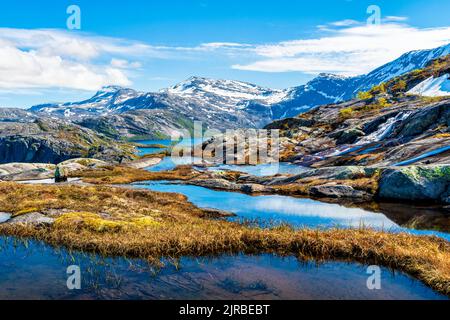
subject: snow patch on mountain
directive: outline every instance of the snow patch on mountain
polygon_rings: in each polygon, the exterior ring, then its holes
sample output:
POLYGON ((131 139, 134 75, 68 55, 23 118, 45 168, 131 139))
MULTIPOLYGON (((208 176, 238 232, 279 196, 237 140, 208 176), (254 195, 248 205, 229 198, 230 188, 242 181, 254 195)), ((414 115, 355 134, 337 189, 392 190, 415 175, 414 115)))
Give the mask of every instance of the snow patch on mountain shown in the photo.
POLYGON ((417 85, 408 92, 408 94, 415 94, 423 96, 433 97, 442 96, 450 96, 450 74, 445 74, 440 77, 436 78, 435 77, 431 77, 425 80, 417 85))
POLYGON ((191 77, 191 78, 172 87, 161 91, 167 93, 184 97, 199 97, 206 98, 217 97, 230 99, 228 105, 237 105, 244 100, 256 100, 270 104, 278 102, 285 98, 287 94, 285 90, 276 90, 262 87, 252 84, 244 82, 231 80, 220 80, 197 77, 191 77))

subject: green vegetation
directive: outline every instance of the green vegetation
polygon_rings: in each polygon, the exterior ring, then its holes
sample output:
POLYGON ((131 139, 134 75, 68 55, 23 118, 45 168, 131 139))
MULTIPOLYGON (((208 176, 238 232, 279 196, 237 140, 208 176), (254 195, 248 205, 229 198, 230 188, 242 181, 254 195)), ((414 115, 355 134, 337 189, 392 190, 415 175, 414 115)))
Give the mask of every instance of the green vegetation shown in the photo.
POLYGON ((369 91, 361 91, 357 93, 357 98, 360 100, 368 100, 373 98, 373 94, 369 91))
POLYGON ((391 88, 392 91, 395 92, 404 92, 406 90, 407 86, 407 84, 405 80, 399 80, 393 84, 391 88))
POLYGON ((386 98, 382 97, 383 98, 379 98, 377 101, 378 106, 380 106, 380 108, 385 108, 391 106, 391 105, 386 98))
POLYGON ((340 118, 345 119, 351 118, 353 116, 354 112, 354 110, 350 107, 346 108, 344 108, 339 111, 339 114, 340 118))

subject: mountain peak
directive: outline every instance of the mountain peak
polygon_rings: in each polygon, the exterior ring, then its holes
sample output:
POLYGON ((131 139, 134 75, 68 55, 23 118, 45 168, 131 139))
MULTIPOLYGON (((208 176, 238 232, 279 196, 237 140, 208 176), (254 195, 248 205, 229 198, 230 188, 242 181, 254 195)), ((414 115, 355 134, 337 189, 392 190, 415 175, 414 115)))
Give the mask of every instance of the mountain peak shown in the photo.
POLYGON ((315 78, 318 79, 316 78, 322 79, 320 78, 331 79, 335 79, 339 80, 343 79, 347 79, 350 77, 335 74, 329 73, 321 73, 315 78))
POLYGON ((109 86, 104 86, 94 95, 97 96, 98 96, 106 94, 113 94, 123 90, 131 90, 135 91, 133 89, 125 88, 120 86, 114 85, 107 85, 109 86))

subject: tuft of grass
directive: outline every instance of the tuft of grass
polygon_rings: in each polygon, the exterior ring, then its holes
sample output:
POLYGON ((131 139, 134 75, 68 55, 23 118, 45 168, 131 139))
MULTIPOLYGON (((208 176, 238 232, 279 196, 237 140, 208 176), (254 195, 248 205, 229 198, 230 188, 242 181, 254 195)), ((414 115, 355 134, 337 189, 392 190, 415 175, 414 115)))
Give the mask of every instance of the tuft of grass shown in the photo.
POLYGON ((14 213, 13 213, 11 217, 14 218, 19 216, 24 215, 35 212, 39 211, 38 210, 38 209, 34 207, 30 208, 22 209, 14 213))
POLYGON ((354 110, 350 107, 346 108, 344 108, 340 110, 339 109, 339 114, 340 118, 345 119, 351 118, 354 112, 354 110))
POLYGON ((373 94, 369 91, 361 91, 357 93, 357 98, 360 100, 368 100, 373 98, 373 94))
POLYGON ((441 134, 437 134, 432 137, 433 138, 439 139, 450 138, 450 133, 439 133, 441 134))

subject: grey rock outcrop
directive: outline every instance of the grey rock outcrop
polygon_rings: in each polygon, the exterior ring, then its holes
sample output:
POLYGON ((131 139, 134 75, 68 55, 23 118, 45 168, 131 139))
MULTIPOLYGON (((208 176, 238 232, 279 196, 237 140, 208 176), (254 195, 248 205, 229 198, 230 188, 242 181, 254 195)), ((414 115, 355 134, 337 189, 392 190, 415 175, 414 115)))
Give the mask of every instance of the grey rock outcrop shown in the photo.
POLYGON ((54 223, 54 219, 37 212, 33 212, 15 217, 6 222, 6 223, 11 224, 25 224, 39 226, 46 226, 50 225, 54 223))
POLYGON ((379 183, 379 190, 378 195, 380 198, 400 200, 419 201, 421 200, 428 201, 450 203, 450 165, 432 165, 430 166, 414 166, 402 168, 388 168, 383 170, 379 183))

